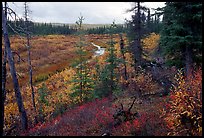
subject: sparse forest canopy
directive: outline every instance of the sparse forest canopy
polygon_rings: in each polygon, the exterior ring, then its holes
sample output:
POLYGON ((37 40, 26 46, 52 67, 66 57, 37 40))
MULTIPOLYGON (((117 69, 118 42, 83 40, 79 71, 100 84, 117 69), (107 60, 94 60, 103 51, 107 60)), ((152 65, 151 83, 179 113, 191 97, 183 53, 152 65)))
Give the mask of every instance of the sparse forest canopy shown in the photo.
POLYGON ((202 136, 202 16, 202 2, 166 2, 164 7, 154 9, 144 6, 142 2, 133 2, 131 6, 126 11, 132 14, 130 20, 125 20, 125 24, 116 24, 114 20, 110 25, 104 24, 88 27, 84 23, 86 17, 81 14, 75 24, 38 23, 30 21, 32 15, 28 10, 33 8, 26 1, 24 4, 24 11, 23 18, 17 20, 17 14, 6 2, 2 2, 2 93, 1 118, 2 136, 75 136, 202 136), (15 20, 10 22, 11 18, 15 20))

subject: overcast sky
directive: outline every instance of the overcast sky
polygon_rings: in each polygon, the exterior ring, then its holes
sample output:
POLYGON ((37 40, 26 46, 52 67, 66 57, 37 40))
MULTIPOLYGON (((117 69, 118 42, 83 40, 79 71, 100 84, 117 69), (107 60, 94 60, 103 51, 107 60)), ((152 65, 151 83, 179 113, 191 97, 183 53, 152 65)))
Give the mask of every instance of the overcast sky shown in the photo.
MULTIPOLYGON (((126 10, 131 8, 132 7, 132 3, 128 2, 28 2, 29 5, 31 20, 35 22, 58 23, 75 23, 78 19, 81 13, 84 18, 85 18, 84 23, 93 24, 111 24, 115 19, 115 23, 124 23, 125 19, 130 19, 132 13, 127 13, 125 12, 126 10)), ((23 14, 24 7, 23 2, 9 2, 9 7, 10 7, 21 17, 23 14)), ((164 7, 164 2, 145 2, 141 4, 144 5, 150 8, 164 7)))

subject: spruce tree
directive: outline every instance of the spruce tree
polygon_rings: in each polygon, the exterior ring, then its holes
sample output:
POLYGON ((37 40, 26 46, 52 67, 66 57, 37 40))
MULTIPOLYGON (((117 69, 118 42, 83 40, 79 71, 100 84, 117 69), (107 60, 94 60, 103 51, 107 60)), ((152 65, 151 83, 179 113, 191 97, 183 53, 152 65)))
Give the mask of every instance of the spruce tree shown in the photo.
MULTIPOLYGON (((118 75, 119 75, 117 71, 116 70, 119 64, 119 61, 116 55, 116 50, 114 46, 116 42, 113 39, 113 32, 109 32, 110 34, 110 41, 108 42, 110 47, 108 49, 108 56, 106 60, 106 65, 103 67, 98 67, 97 65, 97 69, 100 70, 99 83, 95 90, 95 93, 96 97, 105 97, 113 94, 117 94, 118 90, 119 92, 118 79, 118 75)), ((117 27, 115 23, 113 22, 109 31, 112 29, 117 27)))
POLYGON ((84 17, 82 16, 80 16, 78 21, 76 23, 78 27, 79 38, 79 42, 77 44, 77 48, 76 53, 78 56, 78 60, 75 61, 76 67, 76 73, 74 76, 72 81, 73 83, 72 93, 70 95, 71 97, 76 98, 78 103, 82 103, 82 102, 86 101, 92 97, 93 93, 93 87, 94 85, 92 77, 90 73, 91 72, 90 68, 89 68, 85 57, 87 53, 84 49, 84 39, 82 35, 83 35, 82 28, 82 23, 84 19, 84 17))
POLYGON ((142 14, 142 11, 145 12, 147 11, 147 8, 143 6, 141 6, 141 2, 136 2, 134 3, 135 5, 129 10, 126 11, 129 12, 134 12, 134 15, 132 16, 132 20, 127 22, 127 24, 128 30, 127 35, 129 39, 130 45, 130 51, 132 51, 134 60, 134 64, 135 72, 138 65, 139 67, 142 63, 142 55, 143 51, 142 49, 141 40, 143 36, 145 31, 144 30, 144 23, 145 19, 144 18, 144 14, 142 14))
POLYGON ((176 66, 180 68, 185 66, 186 75, 191 74, 191 71, 194 63, 201 64, 202 62, 202 7, 202 3, 200 2, 167 2, 164 10, 163 25, 164 23, 163 29, 161 33, 160 46, 167 61, 167 64, 176 66))

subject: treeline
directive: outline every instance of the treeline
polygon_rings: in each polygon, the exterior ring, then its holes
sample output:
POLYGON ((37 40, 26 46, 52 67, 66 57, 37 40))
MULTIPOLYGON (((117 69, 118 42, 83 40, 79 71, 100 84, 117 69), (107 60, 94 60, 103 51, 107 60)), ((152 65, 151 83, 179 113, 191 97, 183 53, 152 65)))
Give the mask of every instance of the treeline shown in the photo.
MULTIPOLYGON (((76 26, 72 26, 64 24, 62 25, 54 25, 51 23, 35 23, 31 21, 26 22, 22 19, 18 19, 20 20, 12 21, 8 21, 8 31, 9 35, 16 35, 14 34, 24 35, 26 34, 25 30, 26 26, 25 25, 26 23, 28 28, 31 35, 69 35, 76 34, 78 31, 76 26)), ((117 26, 113 27, 106 25, 99 27, 98 27, 83 29, 83 33, 86 34, 112 34, 127 33, 127 34, 135 36, 136 30, 134 25, 133 25, 135 21, 134 22, 135 15, 132 16, 133 20, 129 21, 127 21, 127 19, 125 24, 114 24, 117 26)), ((141 16, 141 24, 143 28, 145 34, 148 34, 152 32, 159 33, 161 30, 162 23, 159 19, 159 18, 158 14, 150 14, 150 10, 147 14, 142 13, 141 16)))
POLYGON ((85 31, 89 34, 110 34, 111 33, 112 34, 125 33, 126 29, 126 26, 124 25, 116 25, 116 27, 114 27, 114 28, 110 26, 106 26, 93 28, 88 29, 85 31))
MULTIPOLYGON (((55 34, 68 35, 73 34, 78 30, 73 27, 68 25, 64 25, 60 26, 53 25, 50 23, 36 23, 29 21, 28 22, 29 32, 33 35, 48 35, 55 34)), ((17 21, 8 21, 9 27, 8 26, 8 31, 10 35, 16 35, 14 34, 18 33, 22 35, 25 34, 24 27, 25 29, 25 21, 23 20, 19 20, 17 21)))
MULTIPOLYGON (((76 34, 78 31, 76 27, 77 26, 61 25, 54 25, 51 23, 35 23, 30 21, 29 20, 27 24, 29 28, 29 32, 33 35, 53 35, 51 34, 60 35, 69 35, 76 34)), ((102 27, 97 27, 93 28, 83 29, 83 33, 86 34, 109 34, 111 33, 116 34, 121 33, 125 33, 126 27, 123 25, 117 25, 117 27, 113 28, 109 27, 111 26, 105 26, 105 25, 102 27)), ((15 21, 8 21, 8 26, 9 24, 8 31, 11 36, 12 35, 19 34, 21 35, 26 34, 25 29, 25 21, 22 19, 15 21)))

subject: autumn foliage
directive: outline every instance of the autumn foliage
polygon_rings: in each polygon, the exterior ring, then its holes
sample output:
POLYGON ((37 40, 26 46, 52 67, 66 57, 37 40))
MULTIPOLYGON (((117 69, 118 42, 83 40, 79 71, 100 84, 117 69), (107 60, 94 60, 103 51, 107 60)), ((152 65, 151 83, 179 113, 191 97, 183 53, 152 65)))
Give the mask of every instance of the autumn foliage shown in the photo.
POLYGON ((77 106, 69 108, 67 112, 61 116, 62 115, 60 115, 51 121, 49 121, 46 123, 40 123, 35 126, 28 131, 24 133, 20 135, 38 135, 43 133, 43 135, 54 135, 77 136, 98 135, 100 135, 100 133, 103 133, 103 127, 106 126, 108 127, 108 124, 113 121, 112 115, 114 111, 114 109, 107 98, 104 98, 100 100, 96 99, 92 102, 88 102, 80 106, 77 106), (53 131, 56 130, 58 131, 53 131))
POLYGON ((196 70, 195 70, 193 74, 190 76, 188 76, 188 79, 184 77, 181 70, 180 69, 175 77, 176 83, 177 81, 176 86, 174 86, 171 94, 169 97, 169 101, 166 105, 164 110, 163 111, 163 116, 165 119, 170 132, 169 131, 168 135, 182 135, 197 136, 201 136, 202 134, 202 69, 200 68, 196 70))
MULTIPOLYGON (((191 77, 187 77, 192 79, 187 80, 180 71, 175 77, 173 82, 174 86, 170 94, 163 97, 156 97, 156 94, 164 90, 160 84, 155 80, 155 76, 159 79, 167 75, 172 81, 174 70, 169 69, 163 70, 157 70, 156 75, 152 74, 151 69, 140 67, 135 72, 131 53, 128 49, 126 36, 123 33, 125 46, 126 50, 124 54, 128 78, 126 81, 123 76, 124 72, 124 65, 122 62, 118 64, 115 70, 117 73, 118 85, 121 89, 118 90, 119 94, 113 95, 110 97, 99 99, 93 99, 88 102, 84 102, 80 104, 75 103, 78 97, 70 97, 74 83, 72 81, 77 72, 76 68, 72 65, 74 59, 78 58, 74 52, 76 49, 75 45, 78 40, 76 36, 48 35, 50 36, 37 36, 33 38, 32 59, 34 68, 35 94, 35 98, 37 111, 35 114, 31 101, 31 90, 28 84, 25 83, 28 77, 26 74, 26 63, 23 62, 16 65, 18 74, 22 76, 20 79, 21 88, 24 104, 28 116, 29 124, 29 130, 21 133, 19 126, 19 115, 16 102, 14 98, 14 94, 9 81, 8 84, 7 97, 5 103, 5 121, 4 130, 8 130, 13 126, 17 126, 15 135, 46 135, 87 136, 98 136, 108 131, 114 136, 147 136, 151 135, 155 136, 168 135, 202 135, 202 83, 202 69, 197 69, 191 77), (138 117, 133 119, 124 121, 119 125, 115 126, 115 121, 113 117, 117 107, 122 103, 127 108, 133 95, 138 97, 132 109, 134 113, 138 112, 138 117), (38 118, 38 124, 33 124, 36 114, 38 118), (150 96, 145 99, 146 95, 150 96)), ((106 60, 109 54, 107 50, 109 46, 107 42, 111 39, 109 35, 84 35, 87 54, 87 66, 89 70, 89 75, 92 77, 96 85, 101 72, 95 68, 98 64, 102 69, 108 64, 106 60), (106 48, 105 53, 99 57, 92 56, 96 47, 91 47, 90 42, 106 48)), ((146 54, 145 60, 150 61, 154 60, 154 53, 157 49, 159 37, 161 37, 157 34, 153 33, 142 40, 146 54)), ((22 58, 26 58, 25 49, 22 45, 20 38, 11 37, 13 50, 18 50, 22 58)), ((114 46, 116 56, 120 61, 123 57, 120 50, 120 36, 116 34, 112 36, 115 42, 114 46)))
POLYGON ((146 37, 143 39, 142 38, 143 49, 145 53, 144 58, 151 60, 153 55, 157 52, 155 51, 158 50, 158 45, 160 37, 160 35, 155 33, 152 33, 150 34, 146 37))
POLYGON ((19 134, 25 136, 25 135, 34 136, 38 135, 55 136, 99 136, 106 132, 110 132, 111 136, 138 136, 153 135, 158 136, 165 133, 164 129, 165 127, 163 122, 158 116, 158 111, 151 112, 140 111, 138 117, 133 119, 127 120, 118 125, 115 125, 115 121, 113 115, 117 110, 118 105, 111 103, 110 97, 100 99, 96 99, 90 102, 84 103, 83 105, 70 107, 65 114, 59 115, 50 121, 43 123, 39 123, 33 127, 29 128, 29 130, 19 134))
MULTIPOLYGON (((66 110, 66 105, 71 104, 74 99, 71 99, 69 95, 73 86, 72 80, 72 76, 76 73, 75 69, 71 67, 74 60, 78 56, 73 52, 76 50, 77 36, 51 35, 45 36, 36 36, 31 39, 31 57, 33 68, 33 72, 34 86, 36 106, 37 110, 37 114, 39 114, 39 121, 41 122, 48 121, 66 110), (43 98, 45 100, 39 100, 43 98), (41 102, 46 101, 48 102, 41 102)), ((29 126, 33 127, 34 117, 36 114, 33 109, 30 97, 31 97, 31 90, 28 84, 28 72, 26 59, 27 53, 26 55, 25 37, 13 36, 11 38, 11 44, 12 50, 18 52, 21 57, 25 62, 16 63, 16 67, 20 85, 25 108, 27 113, 29 122, 29 126)), ((10 72, 8 71, 7 91, 5 103, 5 120, 4 131, 8 130, 12 127, 15 126, 19 127, 19 120, 20 122, 19 114, 16 102, 14 98, 14 92, 12 88, 12 84, 10 80, 10 72)), ((94 46, 92 46, 90 42, 92 42, 96 44, 105 45, 105 42, 109 41, 108 35, 84 35, 86 46, 85 49, 88 53, 85 58, 90 59, 94 52, 94 46)), ((89 63, 90 69, 94 68, 94 66, 91 66, 92 62, 89 63)), ((14 60, 17 60, 16 56, 14 60)))

